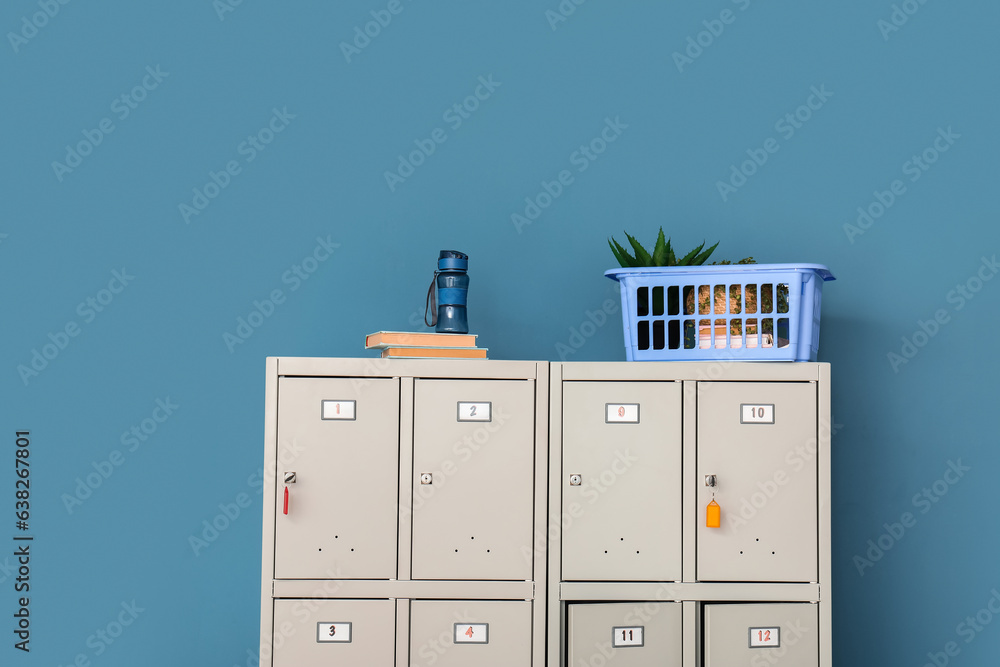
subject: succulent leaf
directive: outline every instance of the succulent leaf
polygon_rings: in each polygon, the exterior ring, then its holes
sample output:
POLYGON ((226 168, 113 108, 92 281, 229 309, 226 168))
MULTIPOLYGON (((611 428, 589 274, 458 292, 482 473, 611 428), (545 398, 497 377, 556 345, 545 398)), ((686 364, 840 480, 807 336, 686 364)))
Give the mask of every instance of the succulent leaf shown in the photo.
POLYGON ((668 258, 667 249, 667 245, 664 233, 661 226, 659 231, 652 255, 652 262, 653 266, 665 266, 668 258))
POLYGON ((678 265, 682 266, 686 266, 695 264, 694 260, 698 255, 701 251, 705 244, 704 242, 695 248, 682 258, 678 261, 678 265))
POLYGON ((640 266, 636 259, 630 255, 624 247, 623 247, 612 237, 609 241, 612 250, 621 267, 626 268, 640 266))
POLYGON ((691 261, 691 265, 702 265, 708 258, 712 254, 719 244, 719 241, 717 243, 698 255, 691 261))
POLYGON ((652 258, 643 246, 632 236, 625 232, 625 234, 629 241, 635 252, 635 258, 638 262, 637 266, 652 266, 652 258))

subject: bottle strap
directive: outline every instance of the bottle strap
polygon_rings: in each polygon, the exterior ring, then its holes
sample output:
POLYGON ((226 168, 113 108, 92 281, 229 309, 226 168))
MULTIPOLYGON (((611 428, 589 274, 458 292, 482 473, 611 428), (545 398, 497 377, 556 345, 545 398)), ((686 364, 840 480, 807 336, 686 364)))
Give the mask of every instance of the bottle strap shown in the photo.
POLYGON ((439 273, 438 271, 435 271, 426 296, 424 320, 426 326, 433 327, 437 325, 437 302, 435 289, 436 285, 436 279, 439 273), (430 310, 431 316, 431 321, 427 322, 428 310, 430 310))

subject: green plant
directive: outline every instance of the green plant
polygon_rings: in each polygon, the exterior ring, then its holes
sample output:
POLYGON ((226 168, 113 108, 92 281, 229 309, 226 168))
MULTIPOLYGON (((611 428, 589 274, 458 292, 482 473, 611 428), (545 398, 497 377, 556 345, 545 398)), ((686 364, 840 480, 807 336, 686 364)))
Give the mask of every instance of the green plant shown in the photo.
MULTIPOLYGON (((731 285, 728 294, 724 285, 703 285, 686 287, 682 297, 685 315, 698 316, 709 318, 713 315, 750 313, 764 316, 762 331, 766 334, 772 334, 773 322, 767 316, 775 312, 788 313, 788 286, 784 284, 777 285, 777 309, 773 303, 772 284, 761 285, 758 304, 758 285, 747 285, 746 295, 741 285, 731 285)), ((720 243, 705 249, 705 242, 678 259, 661 227, 652 252, 647 251, 634 237, 624 232, 633 250, 634 256, 612 237, 608 241, 613 254, 623 268, 640 267, 688 266, 703 265, 720 243)), ((757 263, 753 257, 746 257, 734 263, 730 260, 713 261, 712 265, 744 265, 757 263)), ((653 312, 664 313, 662 290, 653 292, 653 312)), ((730 323, 730 334, 736 336, 741 335, 742 319, 733 319, 730 323)), ((640 311, 649 313, 646 292, 641 292, 637 298, 640 311)), ((668 312, 677 312, 676 295, 672 292, 668 296, 668 312)), ((748 335, 756 333, 756 318, 747 321, 748 335)), ((684 332, 686 336, 693 335, 693 330, 684 332)))
POLYGON ((608 241, 612 251, 621 266, 625 268, 634 267, 679 266, 689 266, 702 265, 717 247, 719 242, 704 251, 705 242, 678 259, 672 249, 670 240, 666 239, 661 226, 652 253, 648 252, 634 237, 624 232, 635 254, 634 256, 612 237, 608 241))

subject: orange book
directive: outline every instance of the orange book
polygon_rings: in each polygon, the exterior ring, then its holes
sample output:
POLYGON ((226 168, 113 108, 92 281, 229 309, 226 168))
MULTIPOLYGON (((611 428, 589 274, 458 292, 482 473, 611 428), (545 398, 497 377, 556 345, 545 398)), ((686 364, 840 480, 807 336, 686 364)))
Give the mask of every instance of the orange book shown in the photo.
POLYGON ((470 358, 487 359, 487 348, 453 347, 402 346, 401 346, 382 347, 381 358, 470 358))
POLYGON ((458 334, 427 332, 402 332, 380 331, 366 336, 366 349, 377 348, 383 349, 392 346, 460 347, 475 348, 477 334, 458 334))

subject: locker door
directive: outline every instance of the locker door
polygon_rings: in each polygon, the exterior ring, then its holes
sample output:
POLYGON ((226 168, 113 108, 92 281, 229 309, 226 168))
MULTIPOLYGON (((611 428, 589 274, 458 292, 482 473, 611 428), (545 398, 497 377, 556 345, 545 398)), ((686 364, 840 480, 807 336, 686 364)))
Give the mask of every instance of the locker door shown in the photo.
POLYGON ((384 579, 396 578, 398 470, 399 386, 395 379, 287 378, 279 379, 277 464, 276 475, 275 578, 357 578, 384 579), (285 473, 295 472, 295 483, 285 484, 285 473), (288 488, 288 512, 284 512, 284 488, 288 488))
POLYGON ((531 603, 526 601, 428 600, 416 600, 411 603, 410 644, 410 665, 432 665, 442 667, 530 667, 532 646, 531 603))
POLYGON ((395 646, 395 602, 391 600, 342 600, 274 599, 273 652, 273 667, 308 667, 324 665, 356 665, 389 666, 394 664, 395 646))
POLYGON ((523 380, 415 380, 414 431, 412 578, 422 579, 530 580, 532 576, 532 549, 534 478, 534 381, 523 380))
POLYGON ((768 604, 706 604, 704 608, 704 633, 705 667, 729 667, 733 665, 787 665, 797 667, 817 667, 819 663, 818 618, 817 605, 808 603, 772 603, 768 604))
POLYGON ((572 603, 568 605, 568 665, 575 667, 579 665, 606 665, 610 667, 680 667, 682 663, 682 621, 681 604, 674 602, 637 602, 616 603, 572 603))
POLYGON ((699 581, 737 581, 816 582, 818 561, 816 385, 812 383, 701 382, 698 386, 698 515, 697 574, 699 581), (714 496, 721 510, 720 527, 706 527, 706 508, 714 496), (708 475, 715 475, 716 488, 705 485, 708 475))
POLYGON ((677 382, 574 382, 563 383, 562 545, 564 581, 676 581, 681 579, 681 387, 677 382))

